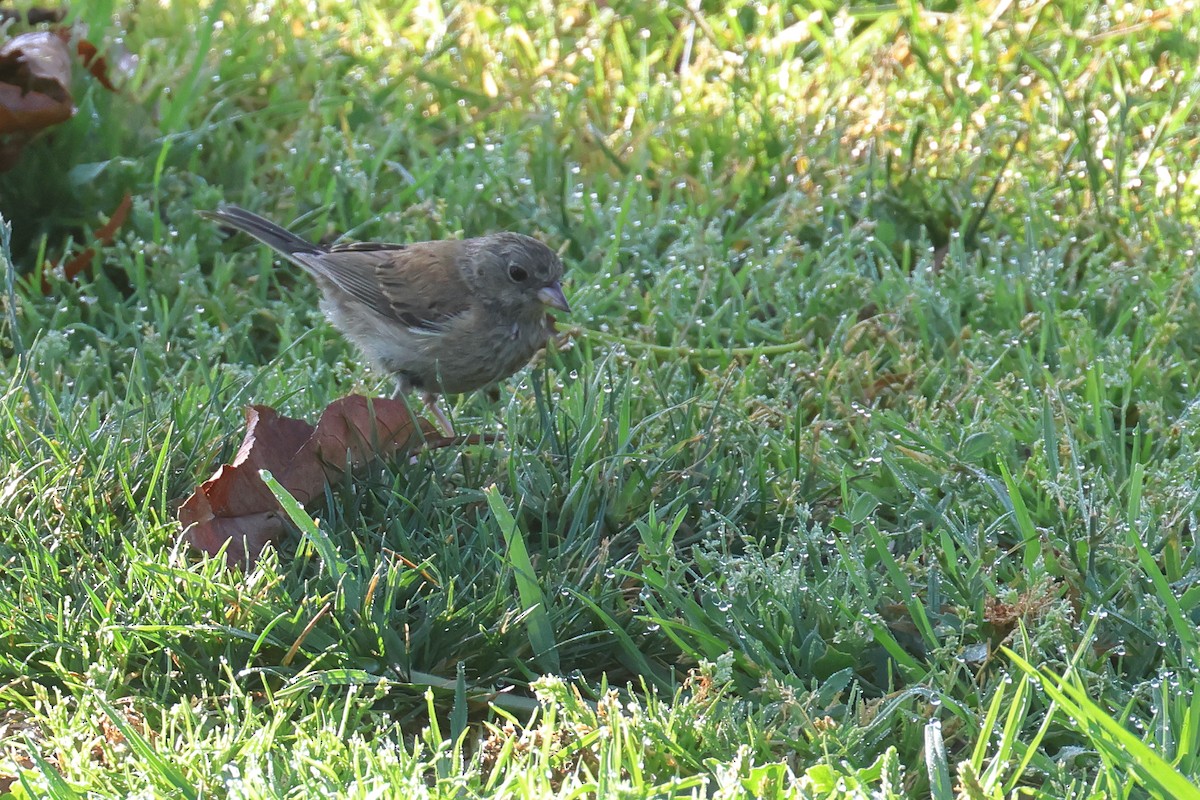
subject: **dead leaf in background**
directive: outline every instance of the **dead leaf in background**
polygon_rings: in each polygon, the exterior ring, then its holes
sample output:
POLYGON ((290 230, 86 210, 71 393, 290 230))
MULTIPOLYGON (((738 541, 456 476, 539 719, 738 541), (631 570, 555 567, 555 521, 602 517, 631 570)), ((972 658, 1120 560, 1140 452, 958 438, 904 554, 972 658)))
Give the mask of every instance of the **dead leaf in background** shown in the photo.
POLYGON ((69 118, 74 112, 70 94, 71 60, 68 48, 59 35, 44 31, 21 34, 0 46, 0 98, 4 98, 0 110, 0 133, 36 130, 69 118))
MULTIPOLYGON (((95 248, 106 246, 112 243, 116 233, 127 218, 132 206, 132 196, 127 192, 107 223, 93 232, 94 244, 61 265, 64 279, 72 280, 90 266, 95 253, 95 248)), ((41 287, 43 294, 49 294, 53 288, 48 281, 47 274, 53 267, 48 261, 42 274, 41 287)))
POLYGON ((47 127, 63 122, 74 114, 75 108, 70 94, 71 58, 68 48, 59 36, 50 32, 33 32, 16 36, 0 47, 0 171, 11 168, 23 147, 33 135, 47 127))
MULTIPOLYGON (((72 73, 71 32, 65 28, 53 31, 28 32, 14 37, 0 46, 0 171, 5 171, 15 165, 22 149, 38 132, 69 119, 76 111, 70 90, 72 73)), ((91 42, 81 39, 75 45, 75 51, 88 71, 108 90, 117 91, 109 76, 109 63, 91 42)), ((121 67, 127 59, 118 51, 118 62, 121 67)))
POLYGON ((112 92, 118 91, 110 80, 108 62, 104 56, 99 56, 97 46, 86 40, 82 39, 77 42, 76 51, 84 66, 100 83, 106 89, 112 92))
POLYGON ((187 542, 203 552, 213 556, 228 542, 226 561, 229 566, 252 567, 267 545, 277 543, 286 531, 284 513, 258 473, 266 468, 302 505, 323 494, 326 481, 340 477, 347 468, 354 469, 372 459, 407 454, 425 442, 426 446, 445 446, 458 440, 425 440, 435 430, 427 420, 412 418, 405 400, 351 395, 328 405, 315 427, 304 421, 283 416, 268 406, 254 405, 246 410, 246 433, 232 464, 224 465, 185 501, 177 513, 187 542))
MULTIPOLYGON (((33 748, 43 749, 47 735, 32 712, 22 709, 10 708, 0 712, 0 740, 8 743, 6 763, 0 764, 0 796, 4 796, 11 791, 12 787, 20 782, 20 771, 36 769, 36 763, 28 756, 28 751, 33 748)), ((47 754, 49 760, 57 766, 57 760, 53 754, 47 754)))
POLYGON ((32 7, 23 11, 11 9, 0 9, 0 23, 12 22, 32 25, 61 22, 66 17, 66 10, 62 8, 50 8, 32 7))

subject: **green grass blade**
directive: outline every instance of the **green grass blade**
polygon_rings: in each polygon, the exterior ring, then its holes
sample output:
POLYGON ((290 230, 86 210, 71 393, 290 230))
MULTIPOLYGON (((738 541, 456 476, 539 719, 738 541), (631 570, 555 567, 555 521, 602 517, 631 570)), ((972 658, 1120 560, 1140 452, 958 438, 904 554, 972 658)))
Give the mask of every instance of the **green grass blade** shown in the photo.
POLYGON ((522 532, 515 518, 505 503, 496 486, 492 485, 485 490, 488 505, 501 531, 507 546, 507 559, 514 571, 514 576, 522 608, 528 615, 527 625, 530 644, 541 667, 550 672, 559 672, 559 661, 556 642, 545 596, 529 555, 522 532))
POLYGON ((948 761, 942 731, 942 726, 940 720, 932 719, 926 723, 924 731, 925 747, 925 762, 930 785, 931 797, 937 800, 950 800, 954 797, 953 786, 950 777, 948 761))
POLYGON ((1160 796, 1181 800, 1200 800, 1200 787, 1176 769, 1091 699, 1083 688, 1046 670, 1038 670, 1015 653, 1005 647, 1004 652, 1020 669, 1039 683, 1042 688, 1081 728, 1095 746, 1101 749, 1136 776, 1143 785, 1160 796))
POLYGON ((300 531, 303 538, 313 546, 325 567, 335 581, 340 581, 348 572, 349 564, 342 556, 328 534, 321 530, 315 521, 289 491, 278 482, 268 470, 260 470, 260 477, 275 496, 289 519, 300 531))
MULTIPOLYGON (((28 756, 46 781, 46 787, 52 800, 78 800, 84 796, 78 792, 64 780, 60 773, 38 753, 37 744, 27 734, 25 738, 28 756)), ((23 773, 20 777, 21 785, 31 797, 35 796, 33 787, 29 785, 23 773)))
POLYGON ((152 744, 145 738, 127 721, 123 715, 101 698, 95 697, 95 702, 124 737, 135 754, 146 763, 151 778, 163 788, 170 788, 189 800, 194 800, 200 796, 197 789, 175 765, 159 754, 152 744))

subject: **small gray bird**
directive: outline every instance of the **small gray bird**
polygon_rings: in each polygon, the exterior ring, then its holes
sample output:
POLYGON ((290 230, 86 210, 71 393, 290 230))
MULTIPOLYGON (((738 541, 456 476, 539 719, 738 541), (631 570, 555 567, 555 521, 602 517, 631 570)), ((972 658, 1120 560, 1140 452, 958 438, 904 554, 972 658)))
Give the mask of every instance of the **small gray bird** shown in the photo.
POLYGON ((454 429, 435 401, 439 394, 471 392, 515 374, 547 341, 550 332, 546 307, 571 312, 560 283, 564 267, 556 254, 539 241, 518 233, 499 233, 463 240, 426 241, 408 244, 350 243, 323 247, 304 240, 272 222, 237 206, 223 205, 215 211, 198 211, 201 216, 251 235, 309 273, 324 293, 320 306, 332 323, 373 362, 396 379, 396 396, 415 389, 449 436, 454 429))

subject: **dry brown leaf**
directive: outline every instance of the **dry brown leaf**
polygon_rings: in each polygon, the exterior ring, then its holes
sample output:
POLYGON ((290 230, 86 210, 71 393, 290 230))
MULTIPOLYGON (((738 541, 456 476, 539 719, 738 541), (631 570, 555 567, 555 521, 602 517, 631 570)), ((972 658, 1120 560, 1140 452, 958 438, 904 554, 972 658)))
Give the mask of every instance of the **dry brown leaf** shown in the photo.
MULTIPOLYGON (((76 111, 70 91, 72 70, 71 33, 67 28, 53 31, 27 32, 14 37, 0 46, 0 172, 14 167, 23 148, 38 132, 69 119, 76 111)), ((73 48, 86 69, 108 90, 117 91, 109 77, 109 63, 91 42, 80 38, 73 48)), ((123 62, 122 51, 118 50, 118 67, 123 62)))
POLYGON ((32 25, 61 22, 66 17, 66 10, 62 8, 53 8, 31 7, 23 11, 12 9, 0 9, 0 23, 7 22, 32 25))
POLYGON ((302 504, 323 494, 325 482, 372 459, 412 452, 434 429, 425 419, 413 420, 404 400, 350 395, 327 406, 315 427, 304 421, 283 416, 268 406, 255 405, 247 409, 245 437, 231 464, 224 465, 181 505, 178 514, 187 543, 212 556, 228 543, 226 562, 231 566, 252 567, 267 545, 278 542, 286 530, 281 507, 258 475, 265 468, 302 504))
POLYGON ((98 80, 103 87, 112 92, 117 92, 116 88, 111 81, 109 75, 109 68, 107 60, 104 56, 99 56, 97 47, 86 39, 82 39, 77 42, 76 51, 81 59, 85 68, 98 80))
MULTIPOLYGON (((62 264, 62 274, 68 280, 72 280, 91 265, 96 246, 106 246, 112 243, 116 233, 127 218, 132 206, 132 196, 127 192, 105 225, 95 230, 93 234, 95 245, 87 248, 62 264)), ((46 277, 51 268, 48 261, 42 275, 41 287, 43 294, 49 294, 53 288, 46 277)))
POLYGON ((42 31, 18 35, 0 46, 0 82, 8 89, 14 90, 18 100, 4 106, 0 112, 12 112, 14 117, 0 125, 1 133, 41 128, 45 126, 38 117, 26 118, 20 115, 27 105, 33 111, 52 106, 57 121, 68 118, 73 112, 70 93, 71 65, 70 53, 62 38, 53 32, 42 31))
MULTIPOLYGON (((7 763, 0 763, 0 796, 6 795, 20 780, 19 771, 35 769, 37 764, 27 755, 30 748, 40 748, 45 744, 46 734, 31 712, 10 708, 0 713, 0 741, 6 741, 7 763)), ((49 760, 56 761, 52 754, 49 760)))
POLYGON ((0 172, 12 167, 24 145, 38 131, 69 119, 76 111, 70 94, 71 58, 69 50, 60 37, 53 33, 43 31, 18 35, 0 46, 0 172))

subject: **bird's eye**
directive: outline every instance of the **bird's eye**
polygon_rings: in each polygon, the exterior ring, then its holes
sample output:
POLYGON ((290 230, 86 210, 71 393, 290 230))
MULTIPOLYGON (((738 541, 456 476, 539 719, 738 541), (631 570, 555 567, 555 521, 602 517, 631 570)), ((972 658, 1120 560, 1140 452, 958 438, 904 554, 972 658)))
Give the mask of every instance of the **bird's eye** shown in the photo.
POLYGON ((510 264, 508 268, 508 275, 512 281, 519 283, 524 282, 528 277, 528 272, 520 266, 516 264, 510 264))

